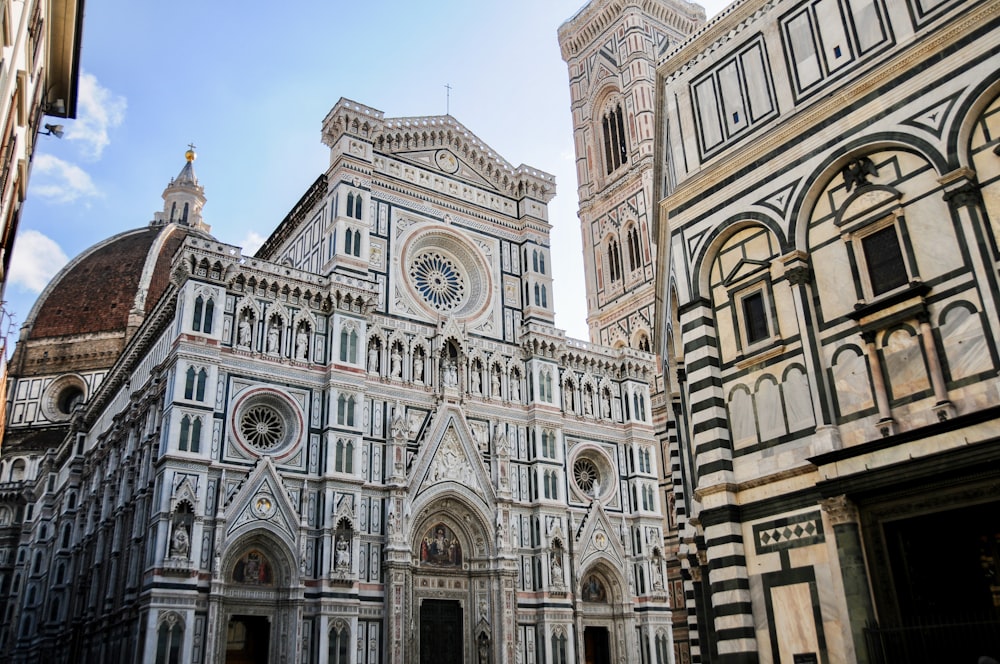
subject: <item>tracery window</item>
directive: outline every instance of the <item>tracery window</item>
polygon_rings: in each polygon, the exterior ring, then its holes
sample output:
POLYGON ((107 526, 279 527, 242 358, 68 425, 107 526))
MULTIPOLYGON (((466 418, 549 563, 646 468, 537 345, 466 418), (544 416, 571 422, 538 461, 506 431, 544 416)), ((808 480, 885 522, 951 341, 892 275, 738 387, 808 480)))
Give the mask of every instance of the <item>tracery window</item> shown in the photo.
POLYGON ((183 640, 183 624, 176 614, 171 613, 161 622, 157 632, 156 664, 179 664, 181 660, 181 648, 183 640))
POLYGON ((193 399, 199 401, 204 401, 207 378, 207 371, 203 368, 197 371, 193 367, 189 367, 186 373, 184 396, 185 399, 193 399))
POLYGON ((329 636, 328 662, 331 664, 348 664, 349 660, 350 634, 347 625, 338 620, 331 630, 329 636))
POLYGON ((338 398, 337 419, 337 424, 352 427, 355 425, 355 411, 356 401, 354 396, 341 394, 338 398))
POLYGON ((610 174, 627 162, 628 147, 623 113, 620 102, 602 117, 602 124, 604 143, 606 172, 610 174))
POLYGON ((180 432, 178 446, 178 451, 189 451, 195 453, 200 453, 201 432, 202 426, 201 418, 197 416, 184 415, 180 422, 180 432))
POLYGON ((610 281, 615 282, 622 278, 622 269, 620 245, 617 239, 612 237, 608 241, 607 246, 608 266, 610 281))
POLYGON ((640 268, 642 264, 641 248, 638 231, 636 225, 631 225, 627 232, 629 256, 630 270, 634 271, 640 268))
POLYGON ((214 314, 214 302, 213 298, 204 298, 199 294, 195 300, 192 321, 192 330, 202 332, 206 334, 211 334, 214 314))
POLYGON ((358 360, 358 335, 356 330, 351 326, 345 326, 341 328, 340 343, 340 351, 339 353, 340 361, 356 364, 358 360))
POLYGON ((353 474, 353 467, 354 445, 351 440, 338 439, 335 450, 335 471, 349 474, 353 474))

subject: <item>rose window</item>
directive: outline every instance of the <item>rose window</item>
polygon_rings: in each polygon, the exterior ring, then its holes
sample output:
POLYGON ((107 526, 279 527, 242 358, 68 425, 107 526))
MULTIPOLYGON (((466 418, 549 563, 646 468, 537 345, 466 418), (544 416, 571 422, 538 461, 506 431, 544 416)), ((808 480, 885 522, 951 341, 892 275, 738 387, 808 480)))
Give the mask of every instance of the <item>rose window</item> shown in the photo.
POLYGON ((286 458, 298 449, 303 423, 302 411, 291 400, 275 391, 264 388, 246 390, 236 401, 234 414, 230 427, 236 443, 244 452, 252 457, 267 454, 279 459, 286 458))
POLYGON ((454 309, 461 305, 466 296, 466 284, 458 265, 448 257, 437 252, 428 252, 415 257, 408 272, 413 283, 423 298, 437 310, 446 312, 454 309))
POLYGON ((242 435, 250 445, 260 450, 269 450, 278 445, 282 438, 284 430, 284 424, 280 415, 273 409, 265 405, 256 405, 246 410, 241 419, 240 426, 242 435))
POLYGON ((596 465, 589 458, 578 458, 573 465, 573 472, 575 481, 578 487, 585 493, 591 495, 595 495, 598 490, 600 479, 600 473, 596 465))

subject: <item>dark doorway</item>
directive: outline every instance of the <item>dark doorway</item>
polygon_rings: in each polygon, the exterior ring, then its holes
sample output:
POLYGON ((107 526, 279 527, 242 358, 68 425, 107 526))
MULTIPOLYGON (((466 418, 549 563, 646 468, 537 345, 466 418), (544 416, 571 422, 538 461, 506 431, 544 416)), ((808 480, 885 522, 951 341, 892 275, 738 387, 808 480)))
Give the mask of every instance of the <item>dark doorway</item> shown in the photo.
POLYGON ((420 607, 420 664, 463 664, 462 609, 459 602, 455 600, 424 600, 420 607))
POLYGON ((982 655, 998 656, 1000 640, 1000 516, 1000 503, 994 502, 882 522, 887 562, 892 581, 892 595, 883 591, 880 624, 866 630, 872 662, 905 662, 914 664, 975 661, 982 655))
POLYGON ((585 664, 610 664, 609 639, 608 628, 589 626, 584 628, 585 658, 585 664))
POLYGON ((267 617, 261 616, 235 615, 230 618, 227 629, 226 664, 267 664, 269 660, 269 647, 270 623, 267 617))

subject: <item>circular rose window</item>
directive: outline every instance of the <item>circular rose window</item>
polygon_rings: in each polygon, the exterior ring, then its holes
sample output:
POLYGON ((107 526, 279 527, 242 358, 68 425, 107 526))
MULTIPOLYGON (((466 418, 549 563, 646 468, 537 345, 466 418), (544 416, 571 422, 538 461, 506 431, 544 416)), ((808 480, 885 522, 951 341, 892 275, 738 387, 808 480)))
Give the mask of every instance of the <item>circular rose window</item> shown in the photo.
POLYGON ((449 312, 461 305, 465 299, 466 287, 465 280, 459 268, 453 260, 437 251, 427 251, 414 258, 410 266, 409 275, 415 287, 424 299, 438 311, 449 312))
POLYGON ((251 446, 259 450, 271 450, 279 444, 282 438, 285 427, 282 417, 276 410, 266 405, 257 405, 247 409, 243 414, 239 425, 243 436, 251 446))
POLYGON ((580 458, 574 463, 573 472, 575 481, 578 487, 585 493, 589 495, 593 495, 599 490, 600 480, 600 473, 596 465, 588 458, 580 458))
POLYGON ((576 492, 588 500, 596 499, 605 500, 615 491, 616 475, 612 462, 600 448, 588 446, 577 452, 571 462, 573 484, 576 492))
POLYGON ((402 272, 401 276, 414 303, 433 316, 444 314, 465 319, 475 318, 483 313, 488 305, 492 286, 489 266, 481 251, 448 228, 434 227, 419 229, 405 242, 400 263, 402 272))
POLYGON ((291 454, 296 448, 303 420, 299 407, 281 393, 264 388, 256 388, 245 392, 239 396, 235 405, 232 429, 235 438, 244 451, 255 456, 266 454, 281 458, 291 454))

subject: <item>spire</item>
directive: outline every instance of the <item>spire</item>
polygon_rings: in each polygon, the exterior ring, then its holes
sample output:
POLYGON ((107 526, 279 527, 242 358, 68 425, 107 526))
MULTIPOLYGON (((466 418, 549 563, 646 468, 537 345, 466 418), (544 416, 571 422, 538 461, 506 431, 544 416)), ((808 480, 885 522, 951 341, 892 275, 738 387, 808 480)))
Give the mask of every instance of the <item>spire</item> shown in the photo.
POLYGON ((202 219, 201 211, 206 201, 203 187, 199 185, 193 167, 193 163, 197 156, 193 144, 189 144, 189 148, 185 153, 185 163, 178 175, 169 182, 162 195, 164 202, 163 211, 156 214, 151 225, 164 225, 168 223, 175 223, 192 227, 209 233, 210 228, 202 219))

